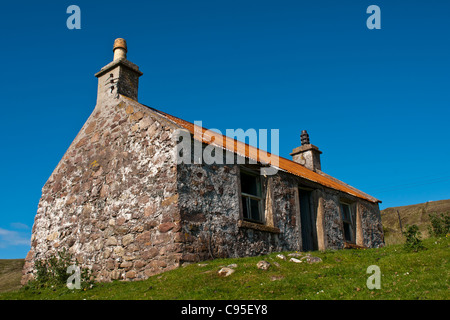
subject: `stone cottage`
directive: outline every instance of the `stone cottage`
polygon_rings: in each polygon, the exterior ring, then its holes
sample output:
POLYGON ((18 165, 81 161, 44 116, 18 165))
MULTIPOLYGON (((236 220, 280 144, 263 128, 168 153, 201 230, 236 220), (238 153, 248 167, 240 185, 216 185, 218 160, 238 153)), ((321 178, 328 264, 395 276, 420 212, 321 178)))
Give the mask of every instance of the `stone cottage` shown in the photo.
MULTIPOLYGON (((95 108, 42 189, 42 193, 33 227, 30 250, 26 258, 22 282, 25 283, 33 277, 33 267, 36 259, 45 259, 65 247, 83 267, 90 268, 98 281, 117 279, 138 280, 175 268, 186 262, 193 262, 216 258, 249 256, 287 250, 307 251, 312 250, 337 249, 354 246, 377 247, 384 244, 378 200, 322 172, 320 160, 321 151, 310 143, 308 134, 303 130, 300 146, 292 150, 292 160, 273 156, 277 161, 276 174, 264 174, 262 170, 272 165, 262 151, 228 137, 217 135, 214 140, 196 136, 195 125, 137 102, 139 77, 143 74, 136 65, 127 60, 127 46, 125 40, 117 39, 114 44, 114 60, 98 72, 98 94, 95 108), (185 163, 178 161, 180 133, 204 149, 212 145, 224 150, 224 157, 232 157, 235 161, 230 164, 185 163)), ((196 157, 193 151, 188 157, 196 157)))

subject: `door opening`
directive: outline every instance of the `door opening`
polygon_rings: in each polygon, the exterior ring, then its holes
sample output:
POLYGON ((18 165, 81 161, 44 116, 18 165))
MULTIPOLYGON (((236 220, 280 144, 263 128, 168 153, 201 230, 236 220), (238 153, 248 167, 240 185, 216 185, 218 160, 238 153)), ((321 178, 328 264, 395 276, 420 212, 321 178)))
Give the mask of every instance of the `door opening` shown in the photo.
POLYGON ((315 219, 311 202, 311 191, 299 189, 300 215, 301 225, 302 243, 302 247, 303 251, 310 251, 317 250, 317 242, 315 228, 315 219))

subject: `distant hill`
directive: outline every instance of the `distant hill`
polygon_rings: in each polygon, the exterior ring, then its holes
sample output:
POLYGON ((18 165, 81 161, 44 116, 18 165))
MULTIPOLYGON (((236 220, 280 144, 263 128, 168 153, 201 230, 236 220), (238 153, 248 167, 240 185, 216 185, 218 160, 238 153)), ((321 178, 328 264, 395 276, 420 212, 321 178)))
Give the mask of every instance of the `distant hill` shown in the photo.
POLYGON ((385 209, 380 212, 385 234, 385 241, 387 245, 392 244, 403 243, 403 237, 400 229, 399 214, 400 216, 400 221, 404 231, 407 225, 416 224, 422 233, 423 238, 428 237, 429 215, 431 213, 441 213, 450 212, 450 200, 442 200, 438 201, 432 201, 424 203, 406 206, 393 207, 385 209))
POLYGON ((9 291, 16 290, 21 287, 21 282, 20 284, 22 274, 22 270, 24 263, 24 259, 0 259, 0 293, 9 291))

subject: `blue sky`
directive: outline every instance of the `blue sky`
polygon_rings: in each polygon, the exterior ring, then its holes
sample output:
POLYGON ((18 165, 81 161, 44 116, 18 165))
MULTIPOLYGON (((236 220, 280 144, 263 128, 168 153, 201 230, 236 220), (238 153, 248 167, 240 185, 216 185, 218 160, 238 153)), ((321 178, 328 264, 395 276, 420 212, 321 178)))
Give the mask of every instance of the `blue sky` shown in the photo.
POLYGON ((29 240, 42 187, 95 106, 97 81, 93 74, 112 60, 112 46, 115 38, 122 37, 128 41, 128 59, 137 64, 144 73, 140 81, 139 101, 145 104, 190 121, 202 120, 204 127, 221 129, 280 129, 280 155, 288 158, 292 149, 300 145, 300 131, 306 129, 310 134, 311 142, 322 150, 322 170, 382 200, 381 208, 450 198, 450 170, 449 165, 450 48, 448 16, 450 5, 449 1, 367 1, 361 0, 259 1, 171 1, 27 1, 2 3, 0 10, 0 57, 2 62, 0 84, 2 113, 0 166, 2 181, 0 188, 0 258, 24 258, 29 248, 29 240), (68 30, 66 8, 73 3, 81 8, 81 30, 68 30), (381 8, 381 30, 368 30, 366 8, 373 3, 381 8))

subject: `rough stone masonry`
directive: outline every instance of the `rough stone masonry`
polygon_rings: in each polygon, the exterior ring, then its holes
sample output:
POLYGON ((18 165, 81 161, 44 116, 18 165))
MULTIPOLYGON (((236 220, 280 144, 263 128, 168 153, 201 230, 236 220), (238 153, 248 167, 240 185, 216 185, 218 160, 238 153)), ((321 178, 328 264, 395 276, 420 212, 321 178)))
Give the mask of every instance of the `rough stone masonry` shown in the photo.
POLYGON ((114 48, 114 60, 98 72, 98 92, 97 103, 92 113, 43 187, 32 232, 31 245, 23 271, 22 284, 34 278, 34 262, 38 259, 46 259, 64 248, 75 257, 81 267, 90 269, 98 281, 145 279, 153 275, 176 268, 184 263, 217 258, 251 256, 286 250, 340 249, 348 246, 378 247, 384 244, 378 200, 327 175, 320 170, 320 152, 317 147, 307 143, 293 150, 294 161, 286 160, 286 170, 281 169, 273 176, 255 175, 262 164, 190 164, 176 163, 177 130, 188 128, 186 122, 137 102, 138 81, 142 73, 136 65, 127 60, 127 45, 123 39, 117 39, 114 48), (258 184, 258 196, 244 194, 245 183, 258 184), (250 211, 259 213, 259 219, 247 219, 250 211))

